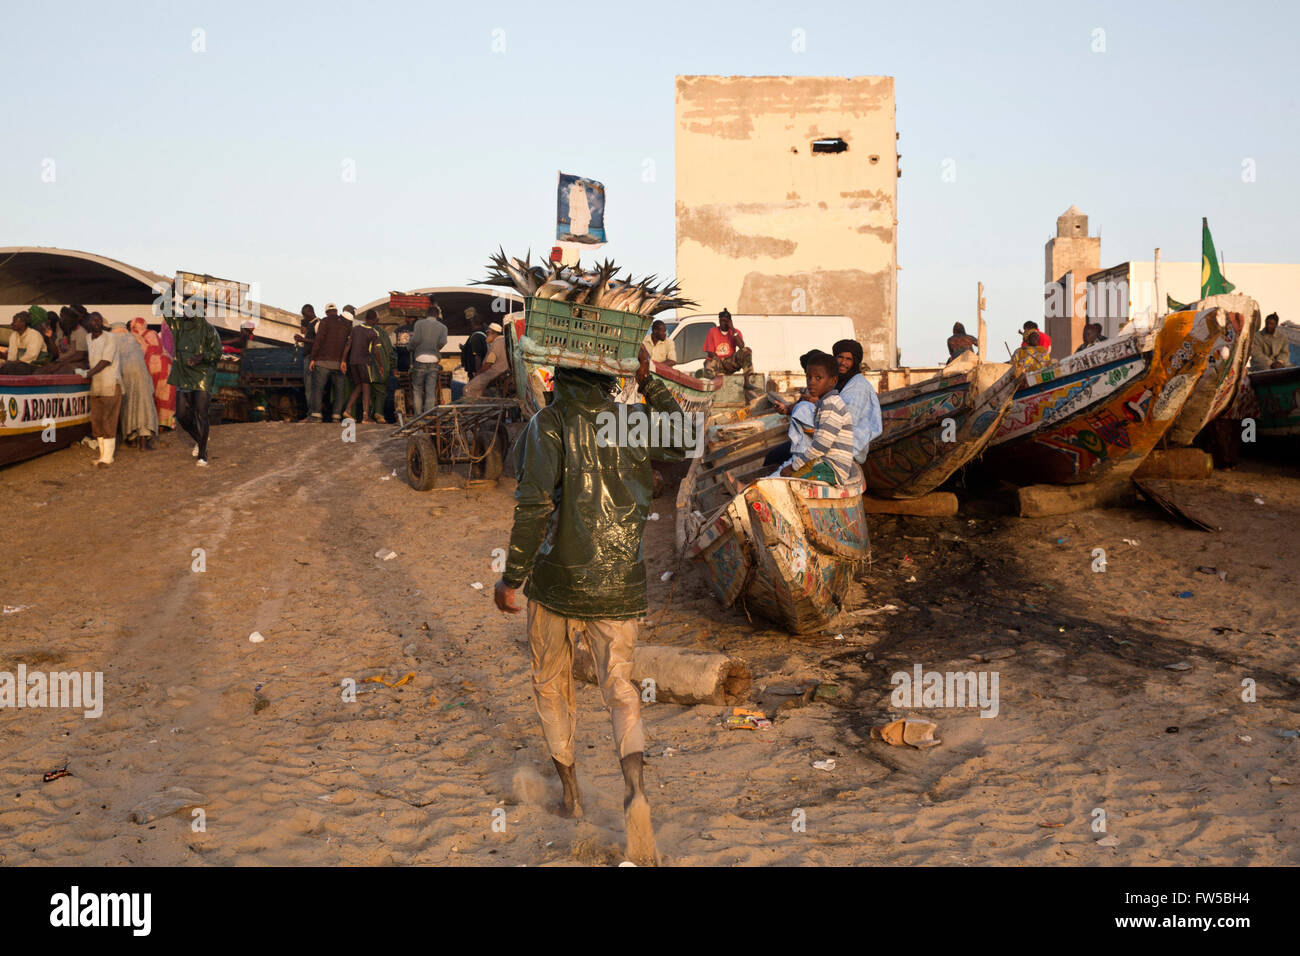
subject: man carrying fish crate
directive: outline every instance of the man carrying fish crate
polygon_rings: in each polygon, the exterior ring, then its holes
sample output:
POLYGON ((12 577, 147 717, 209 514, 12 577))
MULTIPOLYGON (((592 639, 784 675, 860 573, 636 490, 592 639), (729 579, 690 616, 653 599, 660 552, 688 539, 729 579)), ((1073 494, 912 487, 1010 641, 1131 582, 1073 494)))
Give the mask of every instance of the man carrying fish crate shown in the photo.
POLYGON ((652 497, 651 455, 668 461, 684 458, 683 430, 678 430, 672 447, 651 447, 653 440, 624 441, 623 437, 656 435, 647 417, 653 412, 672 414, 678 422, 682 413, 665 384, 649 375, 649 355, 642 346, 636 378, 648 405, 617 406, 611 397, 617 381, 610 375, 559 365, 554 374, 554 401, 534 415, 515 447, 516 505, 506 569, 494 592, 497 607, 518 614, 517 592, 527 579, 527 618, 534 693, 543 733, 563 788, 562 817, 583 816, 575 764, 576 702, 573 673, 574 642, 581 633, 593 657, 604 704, 609 710, 623 775, 627 857, 637 865, 655 865, 658 859, 643 778, 644 732, 640 712, 641 694, 631 678, 638 619, 647 609, 642 536, 652 497), (629 423, 612 442, 605 424, 621 417, 629 423))

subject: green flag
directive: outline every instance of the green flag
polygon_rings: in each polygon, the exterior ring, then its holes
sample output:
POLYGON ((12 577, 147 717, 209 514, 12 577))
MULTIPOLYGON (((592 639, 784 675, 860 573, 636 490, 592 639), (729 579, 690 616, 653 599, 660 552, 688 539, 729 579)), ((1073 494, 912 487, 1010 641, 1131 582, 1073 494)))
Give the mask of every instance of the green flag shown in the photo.
POLYGON ((1201 283, 1201 299, 1213 295, 1232 293, 1236 286, 1226 280, 1220 271, 1214 246, 1208 226, 1208 221, 1203 216, 1203 245, 1201 283))
POLYGON ((1188 305, 1184 303, 1181 303, 1173 299, 1172 296, 1167 295, 1167 307, 1170 312, 1179 312, 1188 310, 1188 305))

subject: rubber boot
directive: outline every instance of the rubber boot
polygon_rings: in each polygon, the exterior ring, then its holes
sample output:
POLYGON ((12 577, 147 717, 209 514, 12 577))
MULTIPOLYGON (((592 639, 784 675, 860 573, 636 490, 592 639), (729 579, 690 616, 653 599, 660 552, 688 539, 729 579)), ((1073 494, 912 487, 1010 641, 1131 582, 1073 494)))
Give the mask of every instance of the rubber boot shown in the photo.
POLYGON ((577 782, 575 766, 562 764, 559 760, 553 758, 553 763, 560 778, 563 790, 562 804, 558 812, 561 817, 578 819, 584 816, 581 794, 577 782))
POLYGON ((112 465, 114 461, 115 448, 117 440, 116 438, 102 438, 103 448, 102 456, 104 465, 112 465))
POLYGON ((626 857, 638 866, 656 866, 659 862, 651 820, 649 803, 645 793, 643 779, 643 752, 636 752, 621 758, 621 764, 625 785, 625 828, 627 844, 626 857))
POLYGON ((92 464, 96 467, 106 464, 105 459, 105 447, 103 438, 96 438, 94 440, 99 452, 99 456, 92 464))

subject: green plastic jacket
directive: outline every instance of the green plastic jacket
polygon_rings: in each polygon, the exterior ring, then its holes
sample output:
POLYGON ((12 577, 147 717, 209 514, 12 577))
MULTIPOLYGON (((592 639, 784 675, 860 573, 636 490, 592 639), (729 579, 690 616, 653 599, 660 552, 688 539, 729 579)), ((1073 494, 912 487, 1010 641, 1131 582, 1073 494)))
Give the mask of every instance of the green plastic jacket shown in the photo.
POLYGON ((223 353, 220 337, 215 328, 200 316, 168 317, 164 319, 172 330, 176 353, 167 382, 180 390, 193 391, 213 391, 218 361, 223 353), (200 356, 202 360, 198 366, 189 366, 188 359, 196 355, 200 356))
MULTIPOLYGON (((527 579, 526 596, 559 615, 588 619, 627 619, 646 613, 646 573, 642 551, 642 535, 652 499, 651 457, 667 461, 684 458, 681 429, 672 432, 676 447, 647 447, 652 443, 621 441, 613 422, 625 421, 625 435, 648 435, 650 417, 646 405, 617 405, 609 394, 610 378, 563 367, 555 372, 554 401, 533 417, 515 445, 516 503, 504 582, 514 588, 527 579)), ((657 412, 682 414, 664 383, 651 378, 642 390, 650 408, 657 412)))

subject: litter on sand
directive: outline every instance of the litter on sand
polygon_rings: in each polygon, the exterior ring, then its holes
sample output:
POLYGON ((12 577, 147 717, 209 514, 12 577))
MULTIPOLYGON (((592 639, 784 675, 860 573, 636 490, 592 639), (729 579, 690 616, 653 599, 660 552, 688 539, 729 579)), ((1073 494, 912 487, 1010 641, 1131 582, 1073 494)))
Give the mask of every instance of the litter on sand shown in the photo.
POLYGON ((484 589, 484 586, 482 582, 476 582, 472 582, 470 586, 475 589, 480 591, 484 589))
POLYGON ((941 741, 934 739, 933 735, 937 729, 937 724, 932 721, 914 718, 900 718, 883 725, 872 727, 870 733, 872 739, 879 739, 893 746, 908 746, 918 749, 925 749, 939 745, 941 741))
POLYGON ((836 766, 836 762, 834 758, 829 758, 813 762, 813 768, 829 772, 834 770, 836 766))
POLYGON ((250 643, 261 643, 265 641, 264 636, 257 631, 255 631, 250 634, 248 639, 250 643))
POLYGON ((18 613, 29 608, 33 605, 17 605, 15 606, 3 605, 3 614, 7 615, 9 614, 18 613))
POLYGON ((402 686, 412 681, 415 677, 415 672, 410 672, 398 680, 391 682, 384 676, 373 676, 365 678, 363 683, 376 682, 382 684, 387 687, 393 688, 402 686))
POLYGON ((671 571, 665 571, 660 577, 661 582, 667 582, 672 578, 674 573, 671 571))
POLYGON ((725 719, 724 724, 728 730, 756 730, 770 728, 773 723, 762 712, 749 710, 739 707, 734 707, 732 714, 725 719))
POLYGON ((1134 547, 1138 547, 1140 543, 1138 539, 1123 538, 1122 541, 1123 543, 1134 547))
POLYGON ((375 553, 375 557, 384 561, 391 560, 397 556, 395 552, 384 547, 375 553))

